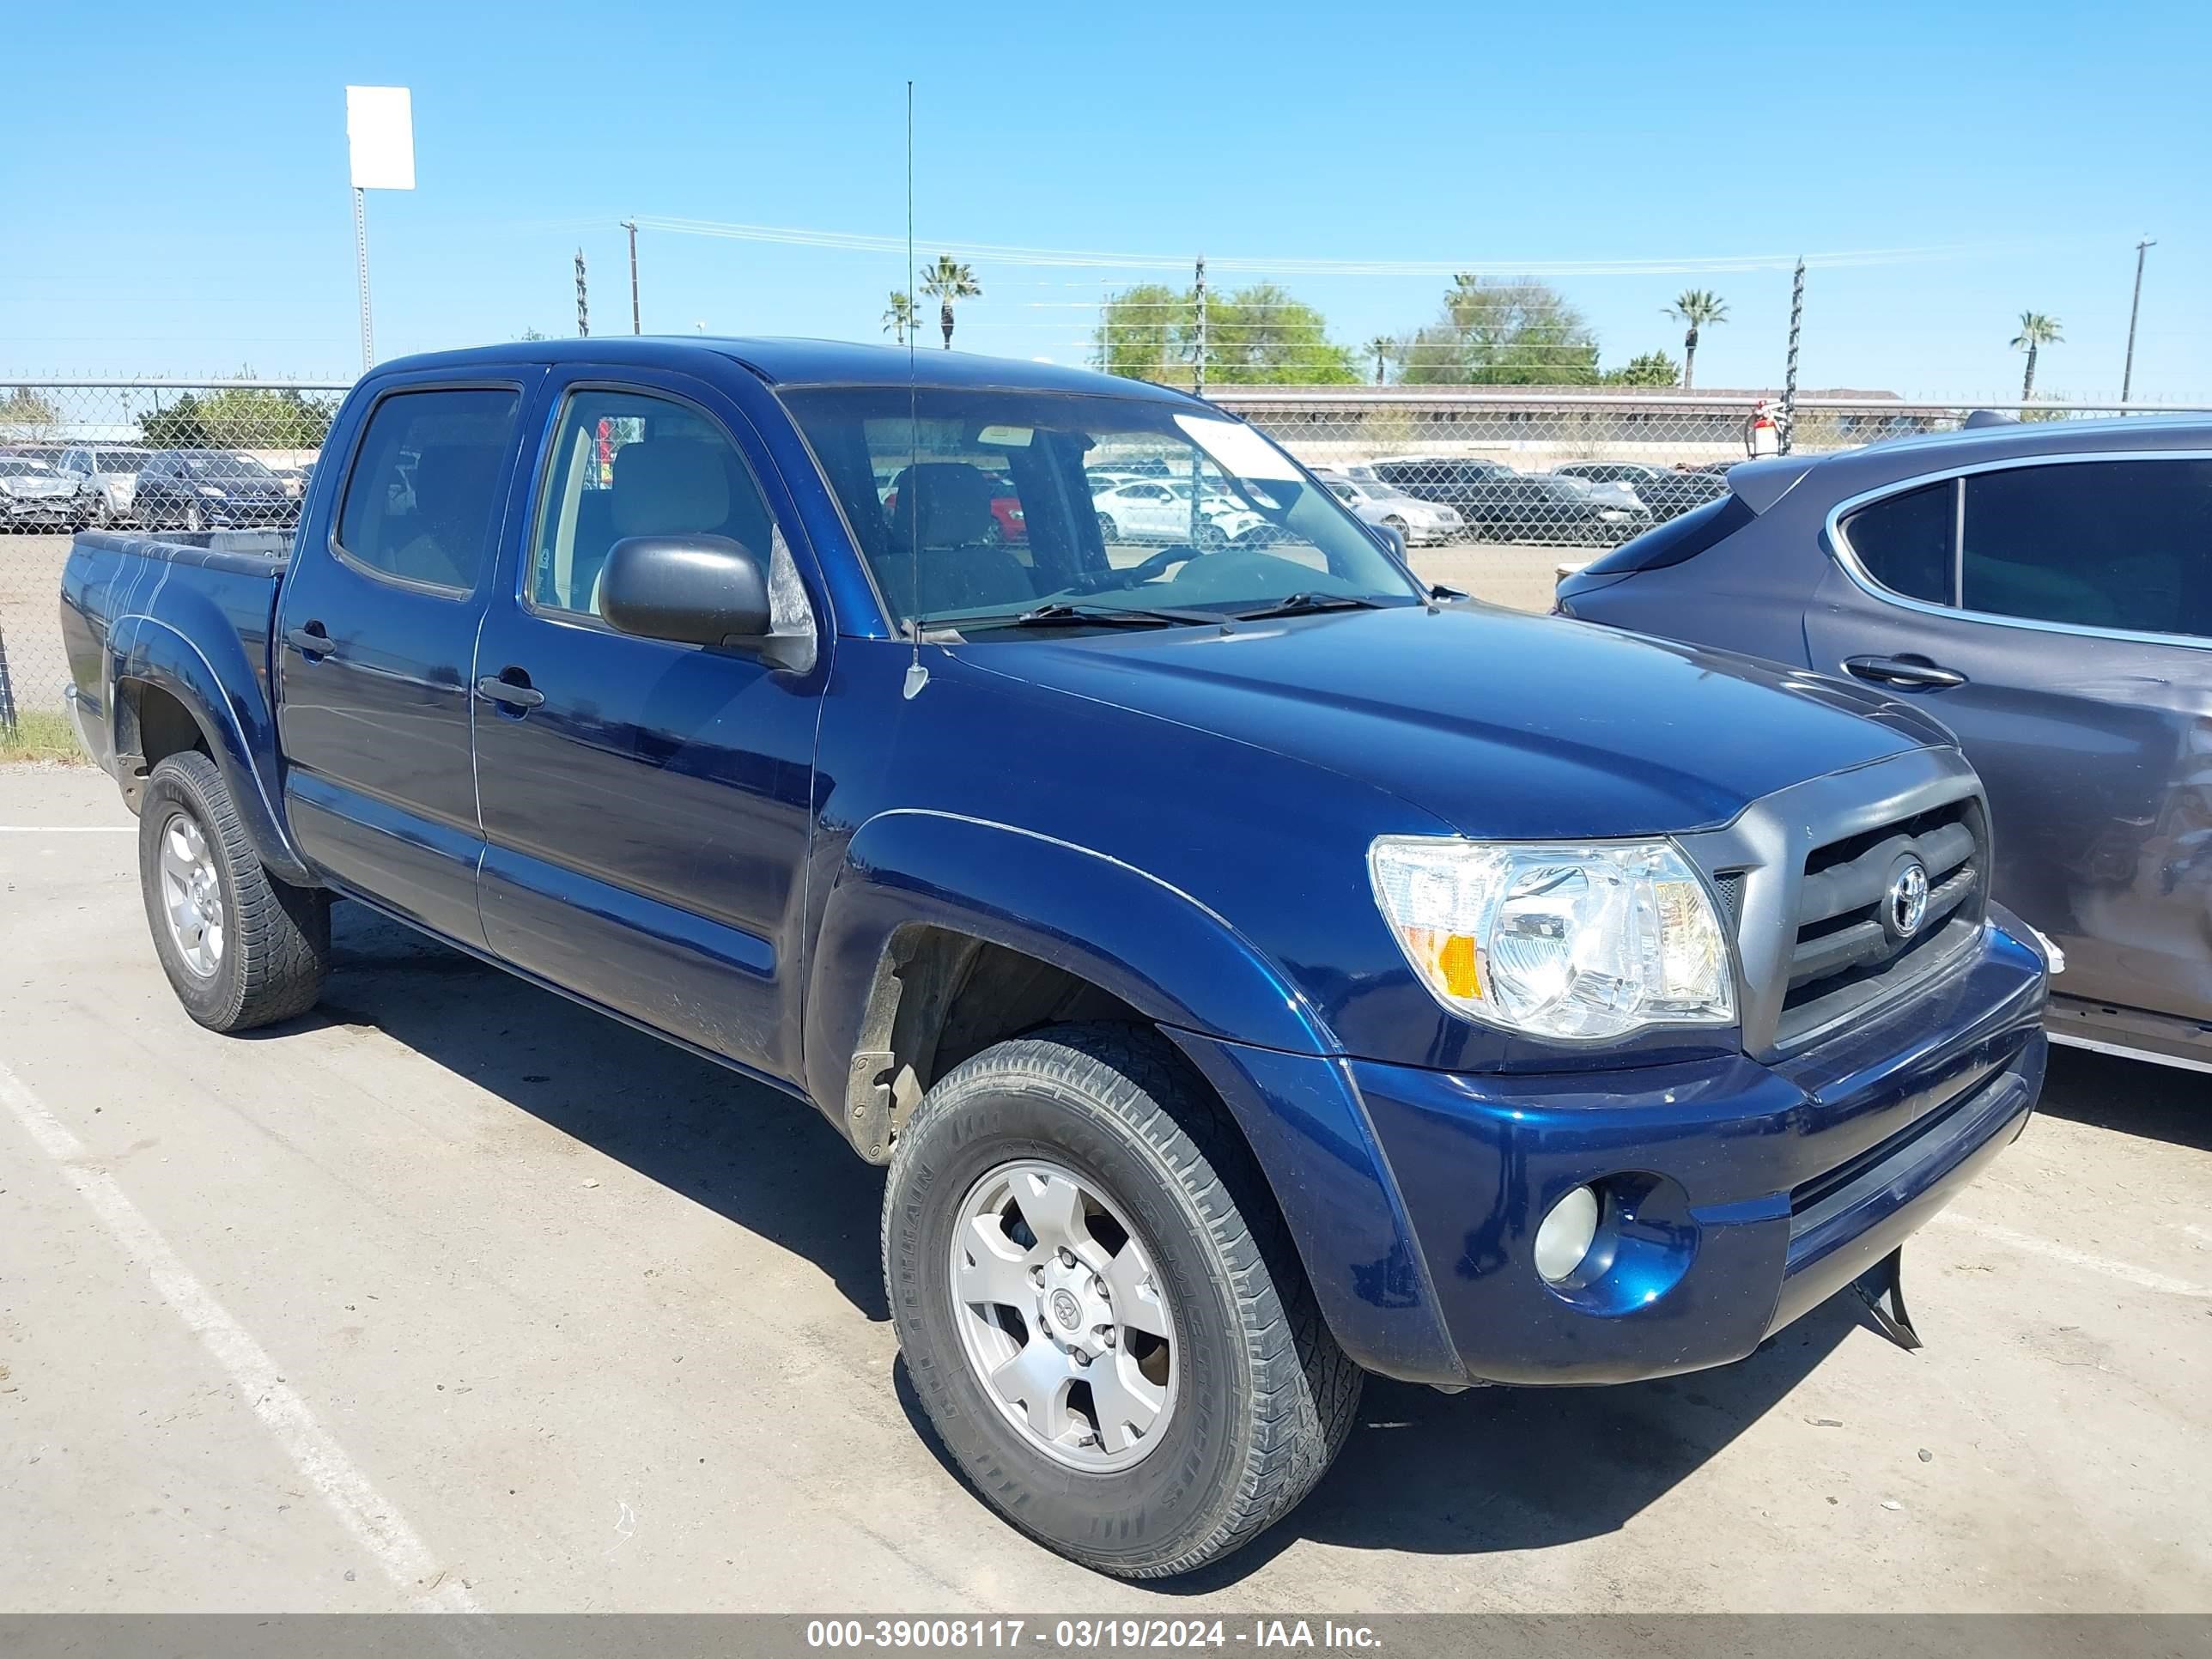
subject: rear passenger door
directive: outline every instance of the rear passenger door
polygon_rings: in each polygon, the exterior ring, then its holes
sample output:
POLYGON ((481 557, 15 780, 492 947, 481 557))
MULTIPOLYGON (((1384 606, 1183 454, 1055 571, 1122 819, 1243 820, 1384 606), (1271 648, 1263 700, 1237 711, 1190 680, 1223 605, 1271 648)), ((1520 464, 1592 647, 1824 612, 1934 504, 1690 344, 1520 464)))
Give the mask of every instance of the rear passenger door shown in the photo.
POLYGON ((743 413, 713 387, 678 374, 580 367, 556 374, 534 465, 528 527, 488 607, 477 659, 477 775, 488 843, 480 892, 489 945, 507 962, 665 1032, 780 1078, 798 1075, 799 957, 817 714, 830 656, 825 602, 772 464, 743 413), (726 536, 771 557, 780 653, 690 646, 617 634, 597 615, 598 579, 616 542, 643 534, 726 536))
POLYGON ((1894 490, 1838 514, 1838 556, 1805 619, 1811 667, 1858 678, 1916 700, 1953 729, 1984 779, 1992 806, 1996 897, 2058 940, 2069 959, 2055 990, 2069 996, 2212 1020, 2212 456, 2098 457, 1991 466, 1894 490))
POLYGON ((302 536, 282 590, 277 624, 278 717, 287 814, 303 854, 349 889, 447 938, 482 950, 475 882, 482 844, 471 746, 477 633, 509 515, 520 414, 544 370, 531 367, 511 377, 458 384, 419 377, 393 380, 327 453, 348 456, 333 515, 310 526, 325 533, 317 544, 302 536))

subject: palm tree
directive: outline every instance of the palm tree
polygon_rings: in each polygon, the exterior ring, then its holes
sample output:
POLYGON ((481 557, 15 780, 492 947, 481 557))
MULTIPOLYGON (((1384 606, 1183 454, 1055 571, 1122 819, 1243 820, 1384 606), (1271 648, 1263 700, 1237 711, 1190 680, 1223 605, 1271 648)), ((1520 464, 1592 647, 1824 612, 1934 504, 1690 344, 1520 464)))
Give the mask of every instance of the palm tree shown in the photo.
POLYGON ((1662 314, 1686 324, 1684 369, 1681 385, 1686 391, 1693 388, 1694 361, 1702 328, 1728 321, 1727 303, 1710 290, 1692 289, 1681 292, 1672 307, 1662 308, 1662 314))
POLYGON ((1364 355, 1372 356, 1375 362, 1375 383, 1379 386, 1384 383, 1386 362, 1396 356, 1398 349, 1396 341, 1389 337, 1377 337, 1370 340, 1362 349, 1364 355))
POLYGON ((2012 349, 2026 351, 2027 358, 2021 394, 2021 402, 2031 402, 2039 349, 2044 345, 2063 342, 2059 319, 2031 311, 2022 313, 2020 320, 2020 332, 2010 343, 2012 349))
POLYGON ((955 327, 954 306, 957 300, 981 297, 982 291, 969 265, 954 260, 950 254, 941 254, 934 264, 919 271, 921 292, 938 298, 940 302, 940 322, 945 349, 950 349, 955 327))
POLYGON ((902 346, 907 343, 908 331, 914 324, 915 310, 911 295, 902 291, 892 291, 889 296, 889 304, 882 318, 883 331, 894 333, 896 344, 902 346))

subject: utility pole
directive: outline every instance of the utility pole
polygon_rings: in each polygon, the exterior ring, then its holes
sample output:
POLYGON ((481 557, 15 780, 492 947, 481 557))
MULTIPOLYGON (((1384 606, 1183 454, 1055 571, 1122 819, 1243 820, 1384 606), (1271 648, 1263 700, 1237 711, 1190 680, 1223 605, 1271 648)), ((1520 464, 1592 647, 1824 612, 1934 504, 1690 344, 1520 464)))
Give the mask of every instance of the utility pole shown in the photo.
POLYGON ((1781 422, 1778 447, 1779 453, 1789 453, 1793 443, 1794 413, 1798 377, 1799 349, 1806 266, 1801 256, 1794 269, 1781 422))
POLYGON ((2131 386, 2132 366, 2146 252, 2148 247, 2155 245, 2155 240, 2145 235, 2136 245, 2137 260, 2127 340, 2123 382, 2119 399, 2121 405, 2128 404, 2131 386))
POLYGON ((580 246, 574 257, 574 266, 577 301, 577 323, 579 337, 589 336, 586 270, 586 259, 580 246))
POLYGON ((1195 263, 1196 354, 1194 363, 1194 394, 1201 398, 1205 396, 1207 345, 1207 299, 1205 257, 1200 253, 1195 263))
POLYGON ((633 315, 633 335, 641 334, 637 252, 637 227, 635 220, 620 222, 629 234, 629 270, 633 315))

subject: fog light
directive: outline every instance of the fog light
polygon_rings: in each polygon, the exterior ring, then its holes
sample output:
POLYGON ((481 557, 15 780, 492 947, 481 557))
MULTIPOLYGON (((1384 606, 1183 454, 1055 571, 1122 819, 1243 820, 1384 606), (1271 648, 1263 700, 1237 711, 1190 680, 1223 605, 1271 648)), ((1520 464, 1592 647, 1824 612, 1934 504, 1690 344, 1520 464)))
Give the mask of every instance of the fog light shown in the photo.
POLYGON ((1548 1283, 1558 1284, 1570 1278, 1586 1259, 1596 1235, 1601 1216, 1601 1200, 1595 1188, 1586 1185, 1574 1188, 1556 1203, 1540 1223, 1533 1245, 1535 1269, 1548 1283))

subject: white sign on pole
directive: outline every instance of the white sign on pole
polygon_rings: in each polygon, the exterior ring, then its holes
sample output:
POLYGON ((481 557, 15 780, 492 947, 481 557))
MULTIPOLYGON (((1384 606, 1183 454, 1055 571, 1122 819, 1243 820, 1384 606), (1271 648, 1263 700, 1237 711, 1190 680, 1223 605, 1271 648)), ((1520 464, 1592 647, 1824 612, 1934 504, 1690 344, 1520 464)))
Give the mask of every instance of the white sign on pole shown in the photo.
POLYGON ((406 87, 346 87, 347 124, 352 186, 356 189, 413 190, 415 185, 410 92, 406 87))

